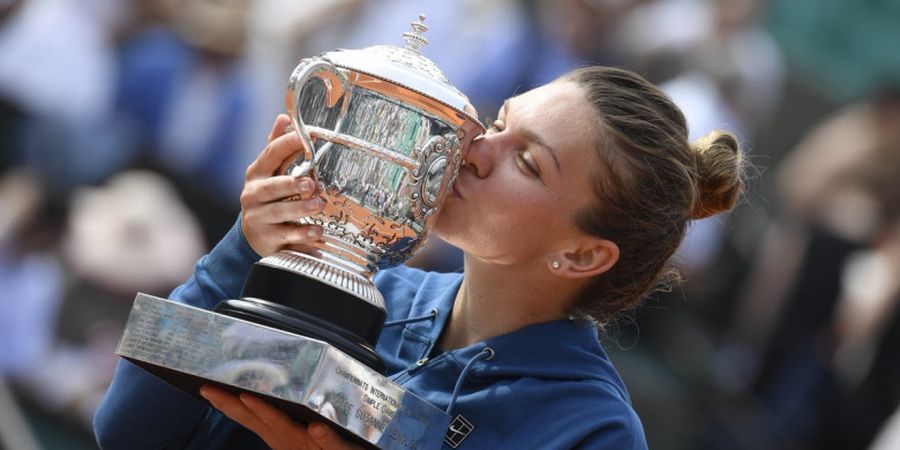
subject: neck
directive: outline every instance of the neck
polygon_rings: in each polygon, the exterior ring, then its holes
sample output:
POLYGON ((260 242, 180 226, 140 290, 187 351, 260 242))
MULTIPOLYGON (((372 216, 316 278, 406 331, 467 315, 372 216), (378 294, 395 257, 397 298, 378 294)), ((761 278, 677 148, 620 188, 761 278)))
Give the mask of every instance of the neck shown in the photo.
POLYGON ((580 289, 581 284, 554 275, 542 267, 495 265, 466 256, 465 262, 464 279, 458 293, 449 319, 440 341, 440 346, 444 351, 467 346, 533 324, 567 318, 571 305, 580 289))

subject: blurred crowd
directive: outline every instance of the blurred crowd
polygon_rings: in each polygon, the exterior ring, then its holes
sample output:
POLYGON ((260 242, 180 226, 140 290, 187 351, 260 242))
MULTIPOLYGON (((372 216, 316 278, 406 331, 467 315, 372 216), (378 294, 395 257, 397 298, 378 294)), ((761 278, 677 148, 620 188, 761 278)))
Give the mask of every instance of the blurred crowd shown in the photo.
MULTIPOLYGON (((189 276, 194 262, 226 232, 237 216, 244 170, 263 146, 274 117, 282 111, 287 77, 299 59, 333 49, 402 43, 401 33, 423 12, 430 42, 423 50, 488 118, 504 100, 587 63, 621 66, 639 72, 662 87, 685 112, 693 138, 719 128, 737 134, 753 160, 749 193, 733 214, 695 222, 676 258, 686 281, 647 300, 642 308, 606 328, 604 342, 627 384, 654 449, 900 449, 900 83, 900 1, 886 0, 471 0, 416 2, 408 0, 0 0, 0 448, 94 449, 89 422, 117 363, 114 351, 136 291, 163 296, 189 276)), ((410 263, 435 270, 459 270, 461 255, 435 239, 410 263)))

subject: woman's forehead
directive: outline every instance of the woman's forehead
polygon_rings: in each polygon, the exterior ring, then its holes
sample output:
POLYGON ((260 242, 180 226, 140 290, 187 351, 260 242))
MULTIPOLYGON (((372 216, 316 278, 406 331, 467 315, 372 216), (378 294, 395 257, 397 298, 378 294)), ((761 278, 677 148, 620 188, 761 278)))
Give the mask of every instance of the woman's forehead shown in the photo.
POLYGON ((516 125, 528 127, 530 132, 538 134, 547 141, 554 143, 558 146, 565 146, 569 144, 582 144, 586 141, 596 142, 599 136, 599 118, 587 99, 582 89, 575 83, 564 80, 558 80, 506 100, 500 111, 518 121, 516 125))
POLYGON ((512 110, 518 113, 529 112, 544 116, 559 114, 570 116, 571 119, 584 119, 592 116, 593 111, 588 102, 584 91, 575 83, 565 80, 557 80, 509 98, 504 103, 502 107, 508 113, 512 110))

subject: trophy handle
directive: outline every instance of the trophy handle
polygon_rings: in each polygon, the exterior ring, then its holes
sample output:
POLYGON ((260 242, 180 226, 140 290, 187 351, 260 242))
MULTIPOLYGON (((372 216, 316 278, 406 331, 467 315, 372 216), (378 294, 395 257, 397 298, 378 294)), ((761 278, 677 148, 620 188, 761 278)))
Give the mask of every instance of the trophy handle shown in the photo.
POLYGON ((305 60, 296 67, 289 80, 287 92, 287 111, 295 131, 300 138, 305 147, 304 152, 285 170, 286 174, 298 176, 308 175, 316 179, 316 150, 310 132, 297 109, 299 99, 302 89, 311 78, 316 77, 322 79, 326 88, 326 106, 330 108, 335 106, 344 95, 347 85, 347 78, 327 59, 318 58, 305 60))

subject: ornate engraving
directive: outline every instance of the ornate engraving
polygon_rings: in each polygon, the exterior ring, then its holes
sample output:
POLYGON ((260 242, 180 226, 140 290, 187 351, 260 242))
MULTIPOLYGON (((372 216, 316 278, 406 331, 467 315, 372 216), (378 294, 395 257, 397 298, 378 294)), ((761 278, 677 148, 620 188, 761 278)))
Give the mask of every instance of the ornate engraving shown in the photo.
POLYGON ((417 22, 410 23, 414 31, 410 32, 406 32, 402 34, 407 43, 406 48, 413 51, 419 52, 421 48, 429 43, 423 34, 428 30, 428 26, 424 24, 425 14, 420 14, 417 22))
POLYGON ((439 197, 442 193, 441 188, 448 177, 452 177, 457 173, 461 143, 456 133, 432 137, 421 150, 419 160, 419 167, 413 171, 409 184, 411 188, 411 197, 415 218, 423 223, 434 213, 439 203, 439 197), (448 165, 448 155, 453 155, 453 164, 448 165))

